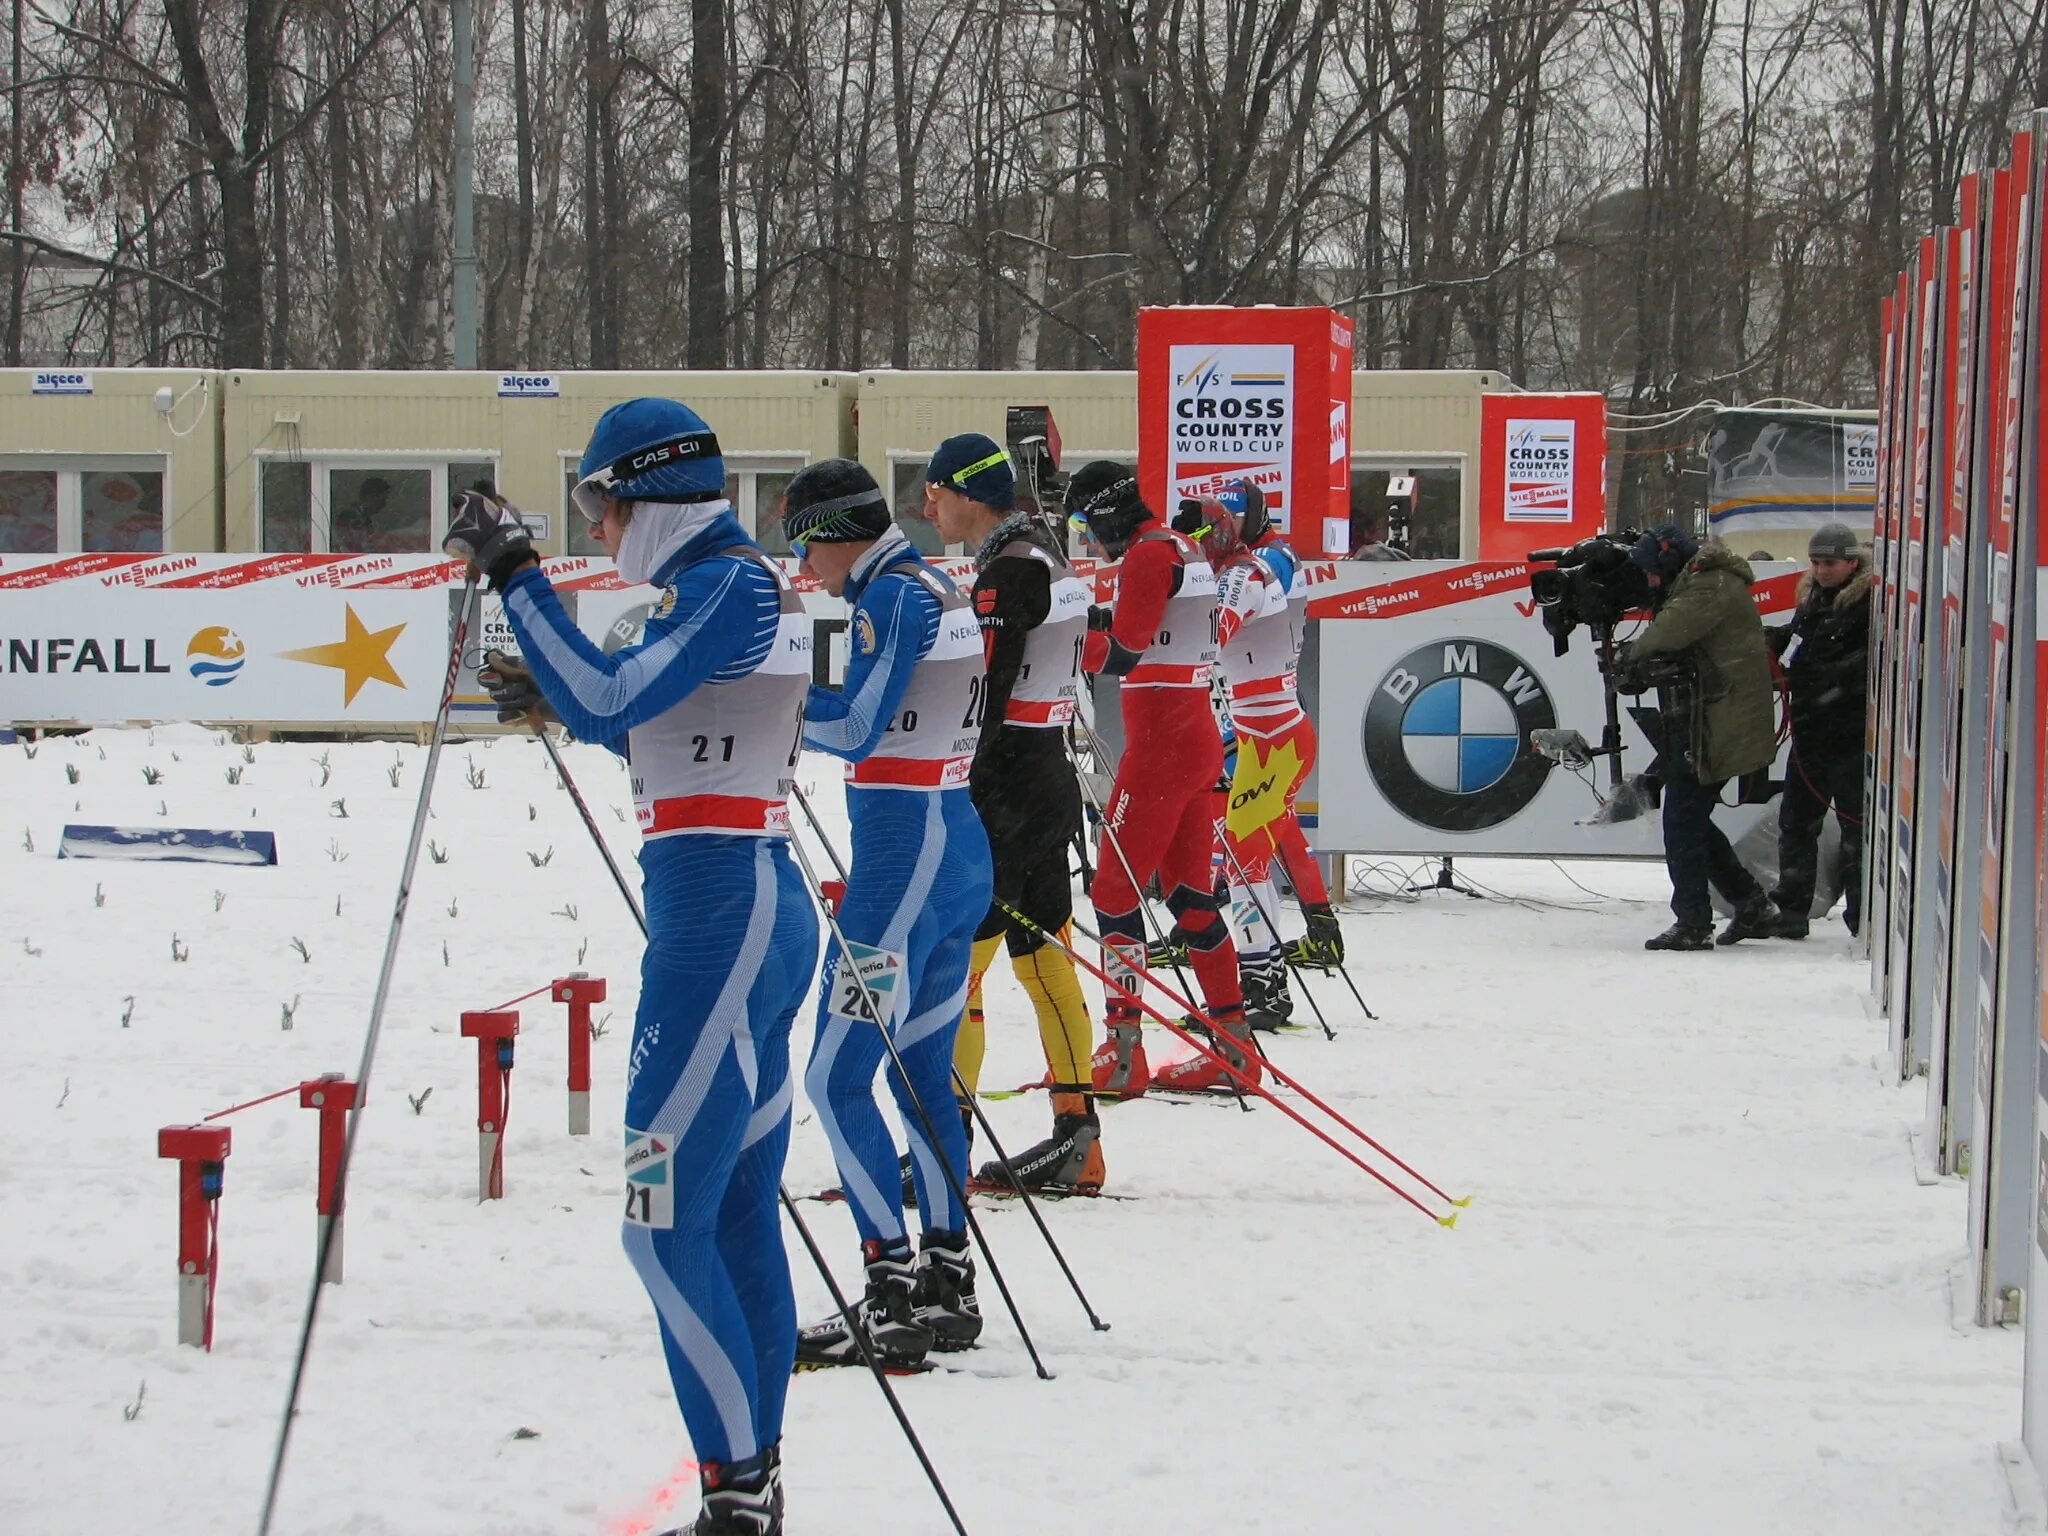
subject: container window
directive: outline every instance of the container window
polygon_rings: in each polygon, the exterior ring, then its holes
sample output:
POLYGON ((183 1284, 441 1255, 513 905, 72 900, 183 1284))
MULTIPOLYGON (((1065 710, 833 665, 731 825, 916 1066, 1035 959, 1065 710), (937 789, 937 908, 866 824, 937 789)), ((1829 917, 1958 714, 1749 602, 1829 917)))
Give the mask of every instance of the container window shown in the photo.
POLYGON ((160 471, 80 471, 81 546, 85 551, 161 552, 164 536, 163 501, 163 475, 160 471))
POLYGON ((57 473, 53 471, 0 471, 0 552, 54 554, 58 551, 57 473))

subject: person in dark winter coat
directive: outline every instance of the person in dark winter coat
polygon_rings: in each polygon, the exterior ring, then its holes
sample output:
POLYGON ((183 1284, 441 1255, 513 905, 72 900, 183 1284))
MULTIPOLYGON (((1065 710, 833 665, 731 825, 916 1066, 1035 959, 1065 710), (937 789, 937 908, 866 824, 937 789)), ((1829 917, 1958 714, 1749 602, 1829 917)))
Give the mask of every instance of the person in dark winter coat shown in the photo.
POLYGON ((1767 642, 1782 661, 1789 682, 1792 747, 1779 820, 1779 872, 1771 937, 1805 938, 1818 872, 1820 834, 1831 805, 1841 829, 1841 860, 1846 899, 1845 921, 1853 934, 1859 927, 1863 776, 1867 701, 1867 665, 1874 572, 1852 529, 1835 522, 1817 531, 1810 542, 1810 571, 1801 579, 1794 619, 1767 631, 1767 642))
POLYGON ((1737 909, 1736 923, 1761 923, 1776 915, 1760 885, 1742 864, 1711 816, 1725 783, 1769 766, 1776 752, 1771 717, 1772 688, 1761 623, 1750 595, 1754 575, 1747 563, 1713 538, 1697 546, 1673 524, 1642 538, 1631 555, 1650 581, 1656 617, 1623 656, 1624 671, 1673 657, 1685 663, 1692 679, 1685 689, 1664 690, 1663 831, 1675 923, 1645 943, 1652 950, 1701 950, 1714 944, 1709 886, 1719 890, 1737 909))

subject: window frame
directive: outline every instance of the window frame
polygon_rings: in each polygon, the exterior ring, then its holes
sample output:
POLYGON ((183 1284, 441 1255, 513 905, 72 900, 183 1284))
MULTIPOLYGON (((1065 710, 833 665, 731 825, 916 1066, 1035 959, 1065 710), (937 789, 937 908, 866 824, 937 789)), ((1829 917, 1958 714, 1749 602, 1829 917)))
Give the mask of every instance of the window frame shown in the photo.
POLYGON ((489 464, 493 483, 498 484, 503 458, 499 450, 487 448, 454 448, 433 450, 261 451, 254 455, 254 534, 259 553, 273 553, 263 548, 265 521, 263 501, 264 469, 274 463, 306 464, 309 474, 309 553, 332 554, 331 476, 334 471, 371 471, 416 472, 424 468, 429 472, 429 547, 421 555, 438 555, 448 526, 450 467, 456 464, 489 464))
POLYGON ((1399 453, 1380 450, 1355 450, 1351 453, 1348 474, 1356 474, 1362 470, 1386 472, 1390 474, 1432 470, 1455 469, 1458 474, 1458 514, 1455 559, 1465 559, 1468 538, 1467 523, 1472 496, 1470 455, 1462 451, 1451 450, 1399 453))
POLYGON ((82 453, 70 451, 11 450, 0 453, 0 471, 20 473, 48 473, 56 475, 55 555, 84 554, 82 475, 89 473, 114 474, 138 472, 159 474, 161 478, 158 552, 167 552, 175 504, 172 455, 165 453, 82 453))

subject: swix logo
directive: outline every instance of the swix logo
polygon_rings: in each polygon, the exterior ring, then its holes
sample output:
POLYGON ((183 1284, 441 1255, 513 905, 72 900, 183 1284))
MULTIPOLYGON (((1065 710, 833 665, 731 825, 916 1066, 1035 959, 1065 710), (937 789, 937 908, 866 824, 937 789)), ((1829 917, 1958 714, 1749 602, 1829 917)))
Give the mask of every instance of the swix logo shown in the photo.
POLYGON ((1130 803, 1130 794, 1128 790, 1119 790, 1112 801, 1106 817, 1106 826, 1112 834, 1121 832, 1130 803))

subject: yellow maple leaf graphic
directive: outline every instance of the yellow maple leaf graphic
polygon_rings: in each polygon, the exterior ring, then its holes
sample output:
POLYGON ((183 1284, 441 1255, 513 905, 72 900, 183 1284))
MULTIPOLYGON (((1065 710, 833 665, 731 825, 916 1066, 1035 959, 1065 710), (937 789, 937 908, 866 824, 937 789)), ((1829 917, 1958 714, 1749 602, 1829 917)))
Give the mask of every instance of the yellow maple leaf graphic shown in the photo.
POLYGON ((1296 745, 1289 739, 1262 756, 1257 739, 1240 735, 1236 768, 1232 781, 1226 824, 1231 835, 1240 841, 1255 836, 1280 819, 1286 811, 1288 797, 1306 772, 1296 745))

